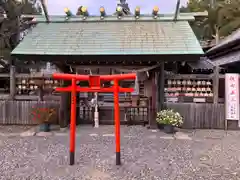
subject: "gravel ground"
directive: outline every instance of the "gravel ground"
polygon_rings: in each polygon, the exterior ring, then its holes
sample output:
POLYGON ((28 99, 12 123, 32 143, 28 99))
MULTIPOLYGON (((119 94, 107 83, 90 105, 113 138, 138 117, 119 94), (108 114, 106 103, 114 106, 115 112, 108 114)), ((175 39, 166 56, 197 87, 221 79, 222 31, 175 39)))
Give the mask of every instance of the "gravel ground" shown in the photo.
POLYGON ((203 130, 191 131, 183 132, 191 138, 185 139, 177 139, 165 134, 162 132, 153 132, 141 126, 121 127, 122 166, 115 166, 115 138, 111 135, 114 131, 113 126, 101 126, 98 130, 91 127, 81 127, 77 129, 76 150, 76 164, 73 166, 69 166, 68 154, 69 140, 67 133, 57 132, 55 135, 47 137, 22 137, 16 136, 12 137, 0 136, 0 180, 65 180, 202 180, 234 180, 240 179, 240 140, 240 132, 234 131, 217 131, 203 130))
POLYGON ((14 125, 10 126, 4 125, 6 126, 1 125, 0 128, 0 133, 3 134, 9 133, 14 134, 23 132, 35 126, 24 126, 14 125))

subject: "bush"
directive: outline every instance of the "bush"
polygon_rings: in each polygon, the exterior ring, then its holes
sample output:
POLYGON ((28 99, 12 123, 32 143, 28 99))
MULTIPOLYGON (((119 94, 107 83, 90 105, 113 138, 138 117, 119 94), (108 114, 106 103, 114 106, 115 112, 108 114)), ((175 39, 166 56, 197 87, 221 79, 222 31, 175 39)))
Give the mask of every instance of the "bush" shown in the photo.
POLYGON ((168 110, 163 110, 157 113, 157 117, 156 120, 158 124, 171 125, 177 127, 181 126, 183 123, 183 119, 181 115, 177 112, 175 112, 171 109, 166 109, 168 110))
POLYGON ((33 108, 31 114, 33 119, 37 121, 42 124, 45 123, 53 124, 53 123, 57 122, 57 118, 58 118, 56 109, 54 108, 47 108, 35 107, 37 108, 33 108))

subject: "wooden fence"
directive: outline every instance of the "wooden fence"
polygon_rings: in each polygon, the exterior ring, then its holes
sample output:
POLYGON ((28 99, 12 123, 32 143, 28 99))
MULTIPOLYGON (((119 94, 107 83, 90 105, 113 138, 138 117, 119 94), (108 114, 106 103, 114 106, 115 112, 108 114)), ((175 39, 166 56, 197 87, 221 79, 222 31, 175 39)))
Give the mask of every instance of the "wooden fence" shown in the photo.
POLYGON ((1 100, 0 103, 0 124, 5 125, 34 125, 40 123, 33 117, 32 112, 32 110, 38 108, 52 108, 56 109, 56 112, 59 117, 60 106, 58 101, 15 101, 1 100))
MULTIPOLYGON (((52 109, 52 108, 56 109, 56 114, 58 115, 57 119, 61 118, 60 113, 60 105, 59 101, 29 101, 17 100, 13 101, 5 100, 0 100, 0 125, 31 125, 40 124, 35 115, 38 110, 38 112, 42 110, 43 114, 46 109, 52 109)), ((126 115, 127 115, 128 120, 135 123, 139 121, 139 123, 143 123, 148 121, 148 113, 147 108, 142 107, 140 108, 129 108, 126 115)), ((113 114, 114 108, 112 107, 105 108, 101 108, 100 115, 100 123, 105 124, 114 124, 114 118, 113 114)), ((86 123, 91 124, 93 121, 93 115, 92 108, 80 107, 79 112, 80 123, 86 123)), ((124 112, 125 112, 124 108, 120 108, 121 122, 124 123, 125 121, 125 116, 124 112)))
POLYGON ((225 117, 225 113, 224 104, 211 104, 203 103, 205 104, 189 103, 168 103, 165 105, 169 108, 174 110, 178 112, 183 116, 184 120, 183 128, 194 129, 196 128, 201 129, 224 129, 225 117))
MULTIPOLYGON (((184 120, 183 128, 187 128, 192 129, 196 128, 219 129, 224 129, 225 113, 224 104, 210 104, 182 103, 167 103, 166 106, 179 112, 183 116, 184 120)), ((60 105, 58 101, 18 101, 0 100, 0 124, 7 125, 13 124, 20 125, 33 125, 39 123, 33 117, 31 113, 34 108, 55 108, 59 118, 60 112, 60 105)))

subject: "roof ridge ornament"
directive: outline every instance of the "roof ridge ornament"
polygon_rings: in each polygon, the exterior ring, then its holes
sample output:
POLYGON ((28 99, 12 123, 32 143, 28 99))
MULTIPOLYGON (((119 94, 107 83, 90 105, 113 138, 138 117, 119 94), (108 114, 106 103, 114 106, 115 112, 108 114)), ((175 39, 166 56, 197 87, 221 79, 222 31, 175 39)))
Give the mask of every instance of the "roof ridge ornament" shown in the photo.
POLYGON ((138 19, 139 19, 140 15, 140 6, 137 6, 135 9, 135 18, 138 19))
POLYGON ((117 12, 117 15, 119 11, 117 10, 120 10, 120 6, 122 8, 121 12, 122 10, 122 15, 131 15, 130 9, 128 3, 127 4, 126 0, 120 0, 120 3, 118 3, 116 9, 116 13, 113 13, 116 14, 117 12))
POLYGON ((100 18, 101 20, 104 19, 104 18, 106 15, 105 9, 102 5, 100 8, 100 18))
POLYGON ((121 18, 123 15, 123 10, 122 6, 117 6, 116 11, 118 18, 118 19, 122 19, 121 18))
POLYGON ((70 8, 65 7, 67 8, 64 8, 64 11, 66 15, 65 19, 67 20, 72 16, 73 16, 72 12, 68 9, 70 8))
POLYGON ((153 14, 154 19, 157 19, 159 10, 159 7, 158 6, 154 6, 152 14, 153 14))

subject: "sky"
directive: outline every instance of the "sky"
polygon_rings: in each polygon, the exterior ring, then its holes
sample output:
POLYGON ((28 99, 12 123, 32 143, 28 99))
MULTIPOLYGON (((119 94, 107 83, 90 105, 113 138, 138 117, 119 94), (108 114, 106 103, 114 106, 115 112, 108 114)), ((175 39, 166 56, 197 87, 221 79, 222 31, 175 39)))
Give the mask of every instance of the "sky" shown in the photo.
MULTIPOLYGON (((72 13, 76 13, 78 7, 82 5, 87 7, 90 15, 95 15, 99 14, 99 7, 104 6, 107 14, 112 14, 115 12, 116 4, 120 1, 118 0, 66 0, 68 1, 62 0, 46 0, 47 1, 46 3, 48 7, 48 11, 50 15, 63 15, 65 11, 63 11, 66 7, 70 9, 72 13)), ((151 13, 154 6, 158 6, 159 8, 159 13, 170 13, 174 12, 176 5, 177 0, 127 0, 128 3, 132 12, 134 12, 134 10, 136 6, 140 6, 141 9, 141 13, 147 14, 151 13)), ((187 0, 181 0, 181 5, 185 5, 187 2, 187 0)))

